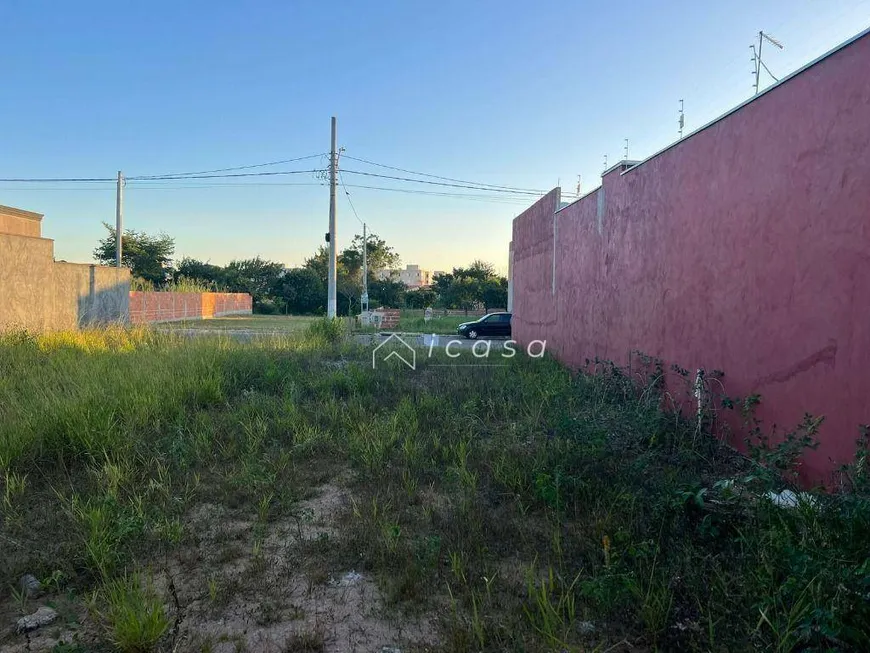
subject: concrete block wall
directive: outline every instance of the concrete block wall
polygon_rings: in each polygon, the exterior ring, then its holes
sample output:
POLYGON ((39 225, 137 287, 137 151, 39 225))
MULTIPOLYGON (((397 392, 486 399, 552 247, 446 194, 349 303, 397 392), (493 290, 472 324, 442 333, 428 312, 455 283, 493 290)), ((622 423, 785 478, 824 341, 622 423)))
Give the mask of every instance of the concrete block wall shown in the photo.
POLYGON ((118 322, 128 322, 128 301, 131 275, 128 270, 85 264, 55 262, 53 256, 53 241, 41 237, 41 214, 0 206, 0 330, 18 328, 38 331, 67 330, 118 322))
POLYGON ((233 315, 252 314, 252 297, 245 293, 185 293, 133 291, 129 293, 130 319, 132 323, 144 323, 176 321, 190 319, 203 319, 233 315))
POLYGON ((625 171, 618 168, 605 175, 600 189, 563 208, 558 188, 514 219, 511 252, 511 296, 514 338, 525 344, 534 339, 547 339, 547 349, 575 369, 596 356, 628 366, 636 349, 687 369, 724 370, 723 392, 735 397, 760 392, 763 401, 758 411, 764 430, 793 428, 806 412, 827 418, 819 431, 821 446, 805 455, 804 480, 825 482, 841 464, 853 459, 859 424, 870 424, 870 324, 866 310, 870 286, 870 35, 865 34, 678 144, 625 171))

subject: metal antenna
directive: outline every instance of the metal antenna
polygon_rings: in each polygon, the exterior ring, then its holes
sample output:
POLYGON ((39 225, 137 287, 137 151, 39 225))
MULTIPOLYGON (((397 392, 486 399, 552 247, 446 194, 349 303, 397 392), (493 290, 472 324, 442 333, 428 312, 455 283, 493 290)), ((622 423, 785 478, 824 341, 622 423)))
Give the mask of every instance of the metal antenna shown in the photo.
POLYGON ((606 171, 608 167, 608 156, 606 153, 604 156, 604 161, 603 166, 604 164, 604 170, 606 171))
POLYGON ((576 192, 578 196, 581 194, 581 175, 578 174, 577 187, 576 192))
POLYGON ((629 139, 627 138, 625 139, 624 156, 624 160, 628 162, 629 152, 629 139))
POLYGON ((678 119, 679 131, 679 138, 681 139, 683 135, 684 123, 684 100, 680 98, 679 121, 678 119))
POLYGON ((755 77, 754 90, 755 94, 758 94, 760 89, 760 74, 762 67, 776 82, 780 80, 774 76, 764 63, 762 57, 762 47, 764 40, 772 45, 780 49, 784 49, 784 46, 776 39, 760 30, 758 36, 758 46, 750 45, 753 55, 751 60, 754 64, 754 73, 755 77))

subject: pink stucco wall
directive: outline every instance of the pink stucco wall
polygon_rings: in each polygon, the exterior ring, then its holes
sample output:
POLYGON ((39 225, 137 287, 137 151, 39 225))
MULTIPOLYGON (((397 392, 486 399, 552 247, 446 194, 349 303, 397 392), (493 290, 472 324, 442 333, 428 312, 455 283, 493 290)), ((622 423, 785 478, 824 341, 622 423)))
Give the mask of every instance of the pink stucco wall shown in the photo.
POLYGON ((633 349, 688 368, 722 369, 728 395, 762 394, 759 416, 766 427, 795 427, 805 412, 825 416, 819 450, 806 454, 804 472, 808 480, 826 480, 830 472, 853 457, 859 424, 870 422, 870 36, 865 35, 721 120, 622 175, 618 170, 604 176, 602 188, 559 211, 558 188, 514 219, 512 275, 514 337, 521 342, 546 337, 549 350, 574 368, 597 356, 626 364, 633 349))

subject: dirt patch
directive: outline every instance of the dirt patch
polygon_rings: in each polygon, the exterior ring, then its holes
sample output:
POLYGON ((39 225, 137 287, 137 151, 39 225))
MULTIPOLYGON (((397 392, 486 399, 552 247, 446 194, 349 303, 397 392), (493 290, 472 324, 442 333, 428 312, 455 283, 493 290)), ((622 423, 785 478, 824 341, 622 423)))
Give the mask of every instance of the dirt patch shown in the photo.
MULTIPOLYGON (((313 497, 296 505, 290 515, 262 525, 243 519, 214 504, 199 506, 189 517, 191 532, 197 533, 196 541, 168 567, 178 598, 177 630, 172 635, 175 650, 210 650, 215 652, 308 650, 335 653, 378 651, 385 647, 423 646, 434 641, 434 627, 429 621, 404 616, 391 609, 388 615, 377 583, 368 573, 323 567, 329 551, 342 536, 339 521, 351 502, 347 491, 337 485, 327 484, 313 497), (315 563, 306 558, 306 552, 316 542, 319 554, 315 563)), ((168 578, 161 584, 169 586, 168 578)))

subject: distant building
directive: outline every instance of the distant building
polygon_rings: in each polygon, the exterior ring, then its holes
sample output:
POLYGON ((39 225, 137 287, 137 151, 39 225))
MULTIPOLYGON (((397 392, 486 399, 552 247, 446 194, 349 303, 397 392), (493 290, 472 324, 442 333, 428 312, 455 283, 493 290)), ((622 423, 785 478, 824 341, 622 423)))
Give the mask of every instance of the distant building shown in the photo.
POLYGON ((435 276, 443 273, 440 271, 433 272, 429 270, 422 269, 417 265, 407 265, 405 269, 397 270, 379 270, 376 277, 380 280, 390 279, 401 282, 409 288, 419 288, 431 286, 435 276))

